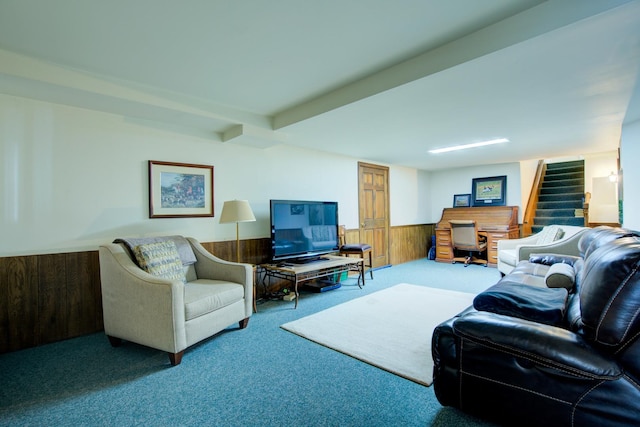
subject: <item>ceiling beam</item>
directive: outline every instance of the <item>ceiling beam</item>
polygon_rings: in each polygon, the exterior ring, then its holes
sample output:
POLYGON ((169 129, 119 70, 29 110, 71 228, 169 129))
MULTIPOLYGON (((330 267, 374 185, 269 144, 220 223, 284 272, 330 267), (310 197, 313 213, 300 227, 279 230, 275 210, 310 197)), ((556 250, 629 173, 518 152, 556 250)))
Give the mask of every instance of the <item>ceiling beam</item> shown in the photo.
POLYGON ((595 2, 579 0, 549 0, 549 1, 456 40, 373 74, 369 76, 308 101, 289 108, 274 115, 272 125, 275 130, 280 129, 377 94, 426 77, 538 36, 623 5, 633 0, 604 0, 595 2))

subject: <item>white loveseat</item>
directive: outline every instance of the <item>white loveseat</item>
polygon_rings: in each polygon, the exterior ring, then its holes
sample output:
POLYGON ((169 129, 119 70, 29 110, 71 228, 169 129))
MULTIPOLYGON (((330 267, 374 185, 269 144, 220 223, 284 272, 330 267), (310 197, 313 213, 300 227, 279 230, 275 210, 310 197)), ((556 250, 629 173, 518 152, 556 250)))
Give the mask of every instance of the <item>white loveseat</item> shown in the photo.
POLYGON ((510 273, 515 267, 519 261, 529 259, 530 254, 535 253, 552 253, 579 256, 578 246, 578 242, 583 232, 589 229, 585 227, 564 225, 549 225, 544 227, 541 231, 533 235, 519 239, 499 240, 497 248, 498 250, 498 269, 503 276, 510 273))
POLYGON ((250 265, 225 261, 212 255, 195 239, 178 236, 149 239, 153 242, 170 240, 176 244, 171 254, 180 257, 174 262, 183 273, 180 278, 164 278, 147 272, 133 260, 137 260, 133 250, 137 246, 148 245, 144 239, 117 239, 118 243, 102 245, 99 249, 104 325, 105 332, 113 346, 120 346, 122 339, 167 352, 172 365, 179 364, 186 348, 219 332, 237 322, 241 329, 246 327, 252 313, 253 283, 253 270, 250 265))

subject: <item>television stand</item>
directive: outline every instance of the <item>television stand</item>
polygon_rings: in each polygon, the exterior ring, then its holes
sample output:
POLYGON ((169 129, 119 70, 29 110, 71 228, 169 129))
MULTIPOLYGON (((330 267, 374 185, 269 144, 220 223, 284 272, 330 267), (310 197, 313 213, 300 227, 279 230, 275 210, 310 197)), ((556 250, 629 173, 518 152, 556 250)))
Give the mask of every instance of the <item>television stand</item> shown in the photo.
POLYGON ((306 257, 296 258, 289 261, 290 264, 301 265, 303 265, 317 262, 325 260, 320 256, 309 256, 311 257, 306 257))
POLYGON ((264 270, 264 280, 273 278, 291 281, 294 285, 295 299, 295 304, 294 308, 297 308, 299 296, 298 288, 299 284, 305 283, 320 278, 324 278, 345 272, 351 271, 358 272, 358 285, 361 289, 364 282, 364 258, 333 256, 324 256, 315 262, 306 264, 301 264, 297 265, 293 264, 284 265, 280 264, 266 264, 261 266, 264 270))

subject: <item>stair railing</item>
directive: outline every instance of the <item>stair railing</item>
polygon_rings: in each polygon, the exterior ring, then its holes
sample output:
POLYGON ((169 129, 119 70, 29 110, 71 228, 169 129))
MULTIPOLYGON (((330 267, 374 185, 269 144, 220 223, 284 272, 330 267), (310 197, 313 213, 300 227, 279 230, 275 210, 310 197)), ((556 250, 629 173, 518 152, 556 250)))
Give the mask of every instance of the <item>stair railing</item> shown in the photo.
POLYGON ((538 198, 540 190, 547 167, 547 165, 543 160, 539 160, 532 187, 523 217, 522 237, 526 237, 532 234, 532 227, 538 202, 538 198))

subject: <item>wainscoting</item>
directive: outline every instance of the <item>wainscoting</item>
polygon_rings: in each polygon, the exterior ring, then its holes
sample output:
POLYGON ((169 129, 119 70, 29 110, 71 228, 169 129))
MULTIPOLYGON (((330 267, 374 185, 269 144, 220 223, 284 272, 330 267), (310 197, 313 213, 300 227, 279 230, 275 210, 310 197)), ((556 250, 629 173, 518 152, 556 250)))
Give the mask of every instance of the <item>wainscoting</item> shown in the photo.
MULTIPOLYGON (((54 342, 103 330, 98 250, 81 252, 10 257, 0 258, 0 354, 54 342)), ((392 265, 426 257, 434 224, 390 227, 390 257, 392 265)), ((270 250, 270 240, 266 238, 241 241, 241 261, 254 264, 262 264, 268 261, 270 250)), ((202 245, 209 251, 222 259, 236 260, 235 241, 221 242, 206 242, 202 245)), ((346 243, 358 243, 359 234, 357 229, 346 231, 346 243)))

